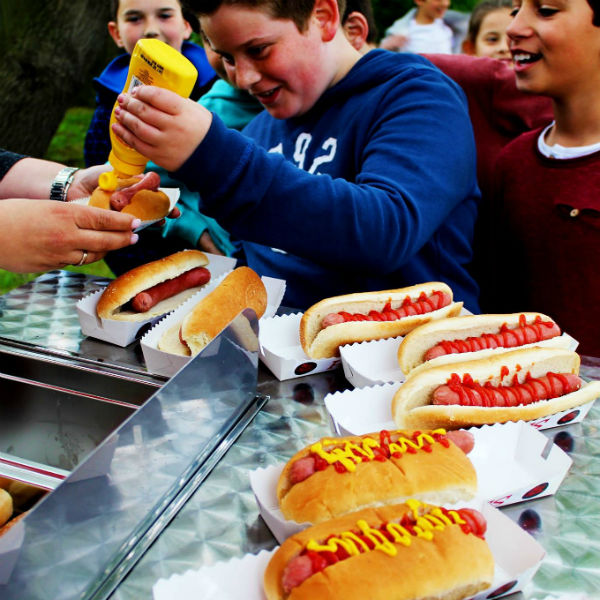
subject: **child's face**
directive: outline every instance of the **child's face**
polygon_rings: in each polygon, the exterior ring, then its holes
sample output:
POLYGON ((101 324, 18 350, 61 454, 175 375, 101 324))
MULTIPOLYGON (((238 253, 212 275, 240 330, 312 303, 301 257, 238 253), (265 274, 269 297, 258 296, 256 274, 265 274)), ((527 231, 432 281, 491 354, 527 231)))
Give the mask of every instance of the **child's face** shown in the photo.
POLYGON ((311 108, 331 82, 331 75, 328 66, 332 64, 331 57, 325 53, 322 32, 317 20, 311 17, 306 30, 301 34, 292 20, 286 19, 276 19, 263 10, 242 5, 222 5, 214 14, 201 17, 201 27, 209 46, 222 57, 228 79, 234 86, 246 90, 258 100, 273 117, 283 119, 301 115, 311 108))
POLYGON ((447 11, 450 5, 450 0, 414 0, 420 17, 424 18, 428 21, 432 22, 435 20, 443 17, 447 11))
POLYGON ((481 23, 480 28, 474 43, 473 54, 477 56, 484 56, 502 60, 512 63, 512 59, 509 50, 506 29, 512 21, 511 13, 511 9, 507 7, 497 9, 486 14, 481 23))
POLYGON ((516 0, 513 12, 513 20, 507 30, 509 42, 519 89, 530 92, 544 94, 558 99, 584 93, 596 93, 600 86, 600 29, 592 24, 593 12, 586 0, 516 0))
POLYGON ((183 43, 191 34, 191 27, 183 17, 181 7, 178 0, 120 0, 116 22, 108 22, 109 32, 118 46, 124 48, 128 54, 132 52, 137 41, 142 38, 158 38, 180 52, 183 43))

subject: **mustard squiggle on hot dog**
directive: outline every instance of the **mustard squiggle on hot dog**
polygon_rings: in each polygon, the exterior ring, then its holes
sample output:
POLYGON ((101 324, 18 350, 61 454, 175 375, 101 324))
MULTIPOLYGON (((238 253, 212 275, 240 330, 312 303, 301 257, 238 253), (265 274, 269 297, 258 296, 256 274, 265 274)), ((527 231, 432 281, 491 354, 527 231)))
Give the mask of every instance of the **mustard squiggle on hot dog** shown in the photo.
MULTIPOLYGON (((338 461, 349 471, 355 471, 357 463, 367 460, 372 460, 376 457, 373 448, 382 448, 381 440, 370 437, 365 437, 358 443, 351 441, 346 441, 343 447, 336 447, 328 451, 322 447, 339 443, 337 439, 326 439, 312 445, 309 450, 332 465, 338 461)), ((390 442, 388 446, 391 456, 396 453, 403 454, 410 451, 423 450, 437 441, 443 443, 447 447, 448 441, 441 437, 446 434, 446 430, 441 428, 427 433, 421 432, 411 438, 405 437, 402 431, 392 431, 389 436, 400 435, 395 442, 390 442)))
POLYGON ((462 525, 466 524, 457 511, 443 511, 438 507, 433 507, 410 498, 406 503, 409 507, 414 524, 410 530, 399 523, 388 523, 383 527, 393 538, 393 542, 386 537, 380 529, 373 528, 364 520, 357 521, 356 525, 361 534, 373 543, 373 549, 356 534, 351 531, 345 531, 335 536, 329 537, 324 545, 311 538, 306 546, 306 550, 318 552, 336 552, 339 546, 351 556, 375 550, 381 551, 390 556, 395 556, 398 551, 394 544, 410 546, 413 537, 419 537, 429 541, 433 540, 434 534, 433 530, 443 531, 445 527, 454 524, 462 525), (420 514, 422 509, 428 511, 424 514, 420 514))

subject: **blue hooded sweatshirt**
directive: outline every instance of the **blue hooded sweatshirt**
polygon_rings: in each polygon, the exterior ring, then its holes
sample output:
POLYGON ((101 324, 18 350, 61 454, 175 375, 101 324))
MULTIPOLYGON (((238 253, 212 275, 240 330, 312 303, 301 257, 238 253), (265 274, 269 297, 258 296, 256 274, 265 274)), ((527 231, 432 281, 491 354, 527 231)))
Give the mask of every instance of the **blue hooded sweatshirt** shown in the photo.
POLYGON ((476 152, 466 101, 461 88, 421 56, 374 50, 362 57, 342 80, 327 90, 308 112, 296 118, 278 121, 263 111, 241 133, 226 128, 216 115, 204 140, 174 176, 202 195, 203 210, 243 242, 247 264, 260 274, 287 280, 284 304, 301 310, 324 298, 345 293, 396 288, 428 281, 444 281, 452 287, 456 300, 463 300, 470 311, 478 312, 476 284, 466 268, 472 256, 472 239, 479 195, 476 179, 476 152))

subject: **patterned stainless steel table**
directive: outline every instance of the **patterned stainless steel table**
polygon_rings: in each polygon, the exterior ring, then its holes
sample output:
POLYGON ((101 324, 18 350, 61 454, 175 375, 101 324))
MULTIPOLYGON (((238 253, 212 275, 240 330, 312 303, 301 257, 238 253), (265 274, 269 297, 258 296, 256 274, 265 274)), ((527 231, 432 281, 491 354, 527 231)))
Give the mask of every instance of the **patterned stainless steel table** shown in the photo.
MULTIPOLYGON (((116 600, 137 600, 151 597, 153 584, 160 578, 208 564, 275 546, 275 541, 259 515, 249 483, 248 471, 285 460, 309 441, 332 432, 323 399, 328 392, 349 388, 340 370, 279 383, 262 365, 259 369, 257 394, 270 396, 270 400, 193 494, 110 597, 116 600)), ((574 459, 571 471, 555 496, 501 509, 531 533, 545 547, 547 555, 529 588, 514 598, 544 598, 547 594, 584 593, 590 598, 600 598, 600 542, 598 534, 600 523, 600 405, 598 401, 583 423, 547 431, 546 435, 562 446, 574 459)), ((15 346, 15 351, 43 355, 51 359, 75 363, 143 379, 158 387, 164 382, 152 377, 145 371, 138 343, 123 349, 86 338, 80 332, 74 305, 79 298, 105 284, 103 280, 63 271, 44 276, 22 288, 0 298, 0 342, 15 346)), ((600 359, 588 359, 582 370, 584 376, 600 380, 600 359)), ((83 546, 71 548, 73 554, 80 554, 83 546)), ((85 574, 72 572, 71 580, 80 578, 85 574)), ((92 544, 85 551, 96 557, 92 544)), ((41 586, 38 597, 59 597, 45 595, 41 586)), ((101 545, 104 539, 100 537, 94 542, 101 545)))
MULTIPOLYGON (((347 385, 339 371, 282 382, 277 381, 265 371, 261 370, 259 390, 272 398, 199 489, 112 596, 113 600, 137 600, 151 597, 153 584, 160 578, 222 560, 273 547, 277 544, 259 514, 249 483, 248 472, 258 467, 286 460, 298 449, 309 441, 331 432, 323 399, 326 393, 343 388, 347 385)), ((600 540, 598 534, 600 523, 600 403, 598 401, 583 423, 545 432, 571 454, 574 462, 569 474, 555 496, 502 509, 536 538, 546 549, 547 555, 533 581, 524 593, 511 596, 516 599, 543 598, 549 594, 584 593, 590 598, 600 598, 600 540)), ((600 361, 589 361, 582 374, 600 379, 600 361)))

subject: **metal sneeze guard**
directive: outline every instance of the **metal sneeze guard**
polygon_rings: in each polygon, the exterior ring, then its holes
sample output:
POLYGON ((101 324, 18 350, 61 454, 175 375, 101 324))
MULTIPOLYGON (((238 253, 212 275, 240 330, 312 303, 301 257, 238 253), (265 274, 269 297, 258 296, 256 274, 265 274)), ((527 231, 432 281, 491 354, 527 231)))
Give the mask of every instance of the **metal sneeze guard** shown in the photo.
MULTIPOLYGON (((258 358, 256 339, 240 338, 234 322, 124 422, 50 494, 40 501, 33 511, 0 538, 0 596, 3 600, 99 598, 107 597, 172 518, 266 401, 256 393, 258 358)), ((258 330, 256 315, 250 309, 237 317, 247 321, 255 335, 258 330)))

